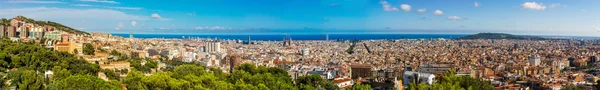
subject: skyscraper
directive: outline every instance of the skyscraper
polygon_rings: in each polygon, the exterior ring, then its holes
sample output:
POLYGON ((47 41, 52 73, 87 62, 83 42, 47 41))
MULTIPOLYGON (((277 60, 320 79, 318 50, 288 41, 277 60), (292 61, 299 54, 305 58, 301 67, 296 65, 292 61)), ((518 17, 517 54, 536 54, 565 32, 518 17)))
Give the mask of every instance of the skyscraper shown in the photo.
POLYGON ((248 36, 248 40, 247 40, 246 44, 251 44, 251 36, 248 36))
POLYGON ((133 35, 131 31, 129 37, 131 39, 133 39, 133 35))
POLYGON ((205 46, 204 51, 210 53, 216 53, 221 51, 220 48, 220 42, 205 42, 205 46))

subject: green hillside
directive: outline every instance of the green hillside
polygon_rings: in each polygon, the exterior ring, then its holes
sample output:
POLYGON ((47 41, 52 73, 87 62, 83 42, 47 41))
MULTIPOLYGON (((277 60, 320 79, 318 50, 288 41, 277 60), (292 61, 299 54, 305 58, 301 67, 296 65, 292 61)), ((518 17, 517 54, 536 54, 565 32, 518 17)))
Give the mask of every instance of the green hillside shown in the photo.
MULTIPOLYGON (((33 19, 28 18, 23 16, 18 16, 14 18, 13 19, 14 19, 26 22, 27 23, 33 23, 38 26, 50 26, 54 27, 59 30, 63 31, 80 35, 84 34, 85 35, 89 35, 89 33, 72 28, 61 24, 56 22, 48 21, 37 21, 33 19)), ((10 25, 10 22, 12 19, 8 19, 2 18, 0 21, 0 25, 4 25, 6 26, 10 25)))
POLYGON ((475 34, 462 37, 458 38, 459 39, 503 39, 520 40, 547 40, 549 39, 537 36, 529 36, 515 35, 503 33, 477 33, 479 34, 475 34))

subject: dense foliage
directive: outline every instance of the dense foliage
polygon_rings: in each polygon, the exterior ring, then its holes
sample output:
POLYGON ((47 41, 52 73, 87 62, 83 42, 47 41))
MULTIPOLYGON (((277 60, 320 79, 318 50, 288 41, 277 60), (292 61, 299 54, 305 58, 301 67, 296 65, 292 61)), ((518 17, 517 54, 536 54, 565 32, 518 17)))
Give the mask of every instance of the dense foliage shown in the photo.
MULTIPOLYGON (((2 77, 0 81, 5 82, 9 80, 11 81, 10 86, 2 83, 0 88, 5 88, 13 86, 21 90, 32 90, 49 89, 59 87, 65 84, 57 84, 58 82, 67 80, 69 82, 76 82, 69 79, 70 78, 78 78, 73 75, 80 76, 78 75, 96 76, 100 66, 94 64, 90 64, 85 60, 77 58, 73 55, 66 52, 59 52, 52 49, 44 48, 43 47, 30 42, 26 43, 20 42, 14 42, 9 40, 4 36, 0 42, 0 69, 2 77), (53 78, 45 78, 44 73, 51 70, 54 71, 53 78)), ((98 79, 100 78, 94 77, 92 79, 98 79)))
POLYGON ((424 83, 417 84, 413 83, 410 84, 409 89, 410 90, 494 90, 495 88, 489 82, 485 81, 478 80, 469 76, 458 76, 454 75, 456 74, 454 70, 452 69, 445 74, 447 75, 437 79, 439 80, 432 85, 428 85, 424 83))
POLYGON ((82 52, 86 55, 95 55, 95 49, 92 44, 87 43, 85 44, 84 44, 82 52))
MULTIPOLYGON (((124 84, 129 90, 147 90, 151 89, 176 90, 274 90, 337 90, 341 89, 331 82, 323 79, 318 75, 301 76, 294 82, 285 69, 275 67, 256 66, 249 64, 245 64, 235 67, 234 71, 229 74, 223 73, 223 70, 216 68, 207 69, 200 65, 182 63, 172 69, 163 70, 148 76, 137 69, 127 70, 100 70, 98 65, 89 63, 83 59, 77 58, 73 55, 68 53, 55 51, 32 43, 14 42, 3 37, 0 44, 0 69, 5 72, 0 72, 0 81, 3 82, 11 81, 10 84, 0 84, 0 88, 5 89, 11 87, 21 90, 120 90, 124 84), (97 77, 99 71, 103 72, 109 78, 108 82, 97 77), (129 72, 125 78, 119 78, 118 75, 126 73, 124 72, 129 72), (48 71, 54 72, 51 77, 43 74, 48 71)), ((134 58, 129 60, 134 68, 157 68, 158 62, 149 60, 142 66, 139 62, 143 60, 134 58)), ((363 90, 371 88, 367 85, 354 85, 350 90, 363 90)))
POLYGON ((14 42, 7 39, 3 38, 0 44, 0 68, 3 72, 7 69, 18 68, 19 70, 23 69, 28 70, 34 70, 38 72, 43 72, 51 70, 55 67, 65 68, 74 74, 79 74, 96 75, 96 72, 100 70, 98 65, 90 64, 86 61, 82 59, 77 58, 73 55, 66 52, 59 52, 52 49, 45 48, 41 46, 30 43, 14 42))
POLYGON ((156 73, 150 76, 144 76, 140 71, 131 71, 128 76, 124 80, 124 84, 127 84, 128 89, 137 90, 143 89, 158 88, 176 90, 190 89, 199 90, 209 89, 212 90, 230 90, 234 89, 239 90, 293 90, 304 89, 303 87, 307 86, 311 89, 330 90, 340 89, 330 82, 323 80, 320 76, 316 75, 306 76, 312 78, 309 80, 304 78, 300 79, 298 83, 294 84, 286 71, 280 68, 272 67, 256 66, 249 64, 243 64, 235 68, 234 72, 228 75, 223 73, 221 69, 216 68, 212 68, 207 71, 204 67, 192 64, 183 64, 185 65, 178 66, 171 71, 162 72, 156 73), (319 83, 313 83, 315 82, 321 82, 319 83))

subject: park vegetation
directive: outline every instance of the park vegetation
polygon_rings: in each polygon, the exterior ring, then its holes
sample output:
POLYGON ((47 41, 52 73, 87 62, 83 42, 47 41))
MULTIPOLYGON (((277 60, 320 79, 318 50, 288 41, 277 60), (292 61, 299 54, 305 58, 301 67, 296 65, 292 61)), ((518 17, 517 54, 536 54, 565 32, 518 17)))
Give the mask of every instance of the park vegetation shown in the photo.
MULTIPOLYGON (((56 51, 52 49, 45 48, 35 43, 29 42, 14 42, 4 37, 0 42, 0 78, 0 82, 8 82, 6 83, 0 83, 0 88, 4 89, 13 88, 20 90, 116 90, 125 89, 121 86, 125 86, 129 90, 229 90, 337 90, 341 89, 330 81, 322 78, 318 75, 299 76, 294 80, 284 69, 277 67, 256 66, 251 64, 243 64, 236 67, 232 73, 225 73, 219 68, 206 68, 197 64, 181 63, 172 69, 166 69, 149 75, 147 69, 140 69, 144 68, 157 69, 157 61, 148 60, 144 65, 139 64, 140 59, 128 58, 130 62, 133 62, 131 71, 125 70, 101 70, 97 64, 90 63, 69 53, 56 51), (110 80, 106 81, 97 77, 98 72, 104 72, 110 80), (120 79, 117 72, 128 72, 126 77, 120 79), (49 71, 54 72, 50 77, 44 73, 49 71)), ((367 85, 356 85, 348 89, 351 90, 364 90, 371 88, 367 85)))

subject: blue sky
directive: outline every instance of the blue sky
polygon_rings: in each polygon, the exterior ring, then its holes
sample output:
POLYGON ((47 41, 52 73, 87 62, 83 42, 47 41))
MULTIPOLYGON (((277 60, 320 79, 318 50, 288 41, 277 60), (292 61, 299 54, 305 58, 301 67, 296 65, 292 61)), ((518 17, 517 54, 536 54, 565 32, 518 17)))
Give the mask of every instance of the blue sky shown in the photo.
POLYGON ((483 32, 498 32, 518 34, 545 35, 562 35, 595 36, 600 35, 600 0, 594 0, 168 0, 113 0, 60 0, 56 1, 44 0, 9 0, 0 2, 0 18, 10 18, 20 15, 39 20, 47 20, 59 22, 72 27, 91 32, 126 33, 180 33, 193 34, 218 33, 222 34, 235 33, 315 33, 319 34, 326 33, 432 33, 465 34, 483 32))

